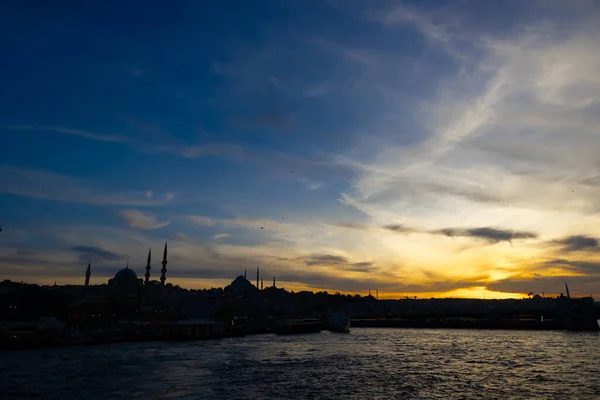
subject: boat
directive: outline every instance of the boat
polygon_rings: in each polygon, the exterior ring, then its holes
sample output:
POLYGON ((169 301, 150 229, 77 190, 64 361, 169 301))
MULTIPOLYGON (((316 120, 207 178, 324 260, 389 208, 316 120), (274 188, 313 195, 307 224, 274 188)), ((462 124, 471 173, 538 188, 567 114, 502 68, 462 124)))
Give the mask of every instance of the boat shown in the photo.
POLYGON ((322 331, 325 327, 325 321, 320 318, 306 318, 304 319, 285 319, 276 321, 276 323, 273 329, 273 332, 280 335, 289 334, 316 333, 322 331))

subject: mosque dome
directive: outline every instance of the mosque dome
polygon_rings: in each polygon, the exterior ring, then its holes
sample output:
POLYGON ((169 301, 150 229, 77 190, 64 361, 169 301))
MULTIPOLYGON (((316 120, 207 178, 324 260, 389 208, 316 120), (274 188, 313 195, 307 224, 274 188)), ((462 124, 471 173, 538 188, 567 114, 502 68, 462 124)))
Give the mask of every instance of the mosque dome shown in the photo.
POLYGON ((251 293, 257 289, 244 275, 240 275, 234 279, 228 288, 230 291, 237 295, 242 295, 251 293))
POLYGON ((116 280, 132 280, 137 282, 137 274, 132 270, 127 267, 117 272, 114 278, 116 280))
POLYGON ((119 271, 115 275, 111 282, 112 289, 115 294, 120 300, 129 301, 133 301, 137 300, 138 294, 138 290, 139 282, 136 273, 132 270, 127 267, 119 271))

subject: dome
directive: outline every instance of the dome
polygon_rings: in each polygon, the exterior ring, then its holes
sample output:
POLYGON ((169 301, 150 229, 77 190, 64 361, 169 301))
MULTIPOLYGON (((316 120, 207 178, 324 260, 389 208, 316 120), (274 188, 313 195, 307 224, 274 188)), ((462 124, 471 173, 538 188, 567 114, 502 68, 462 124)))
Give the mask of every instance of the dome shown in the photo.
POLYGON ((232 292, 237 295, 247 294, 252 292, 257 289, 244 275, 240 275, 234 279, 228 288, 232 292))
POLYGON ((136 274, 132 269, 126 268, 117 272, 115 276, 112 280, 112 289, 119 299, 124 300, 133 300, 137 299, 138 295, 138 279, 136 274))
POLYGON ((137 283, 137 274, 132 270, 127 267, 117 272, 117 273, 114 278, 116 280, 135 280, 137 283))

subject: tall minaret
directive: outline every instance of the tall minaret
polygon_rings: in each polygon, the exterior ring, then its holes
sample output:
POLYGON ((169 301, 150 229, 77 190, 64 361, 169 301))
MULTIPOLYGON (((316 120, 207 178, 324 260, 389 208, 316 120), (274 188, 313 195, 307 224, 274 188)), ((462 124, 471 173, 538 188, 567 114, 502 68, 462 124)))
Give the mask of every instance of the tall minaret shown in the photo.
POLYGON ((89 282, 91 274, 91 262, 89 262, 87 268, 85 278, 85 287, 87 287, 89 286, 89 282))
POLYGON ((264 288, 264 280, 265 279, 261 278, 261 283, 260 290, 262 291, 264 288))
POLYGON ((167 242, 165 242, 162 265, 161 274, 161 279, 160 277, 161 285, 163 285, 164 286, 166 278, 166 274, 167 270, 166 266, 167 264, 167 242))
POLYGON ((149 284, 151 265, 151 247, 149 250, 147 261, 146 271, 145 276, 145 284, 149 284))
POLYGON ((275 288, 276 287, 276 283, 275 276, 273 278, 273 287, 275 288))
POLYGON ((376 289, 376 298, 378 301, 378 289, 376 289))
POLYGON ((245 268, 244 274, 244 278, 247 278, 247 271, 245 268))
POLYGON ((256 284, 256 287, 259 288, 259 279, 260 275, 259 271, 259 267, 257 266, 256 284))

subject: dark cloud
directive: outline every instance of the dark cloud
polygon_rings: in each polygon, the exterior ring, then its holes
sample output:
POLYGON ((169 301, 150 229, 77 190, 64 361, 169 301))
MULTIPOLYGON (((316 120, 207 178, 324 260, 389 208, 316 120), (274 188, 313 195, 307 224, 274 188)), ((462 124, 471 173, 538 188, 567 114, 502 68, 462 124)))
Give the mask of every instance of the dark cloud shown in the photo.
POLYGON ((448 228, 432 231, 430 233, 448 236, 449 237, 472 237, 482 239, 492 243, 497 243, 503 241, 507 241, 509 242, 514 239, 533 239, 538 237, 538 234, 534 232, 524 231, 516 231, 497 229, 486 227, 481 227, 477 228, 448 228))
POLYGON ((600 276, 577 277, 564 275, 566 276, 539 277, 531 278, 522 278, 508 279, 490 283, 487 286, 489 290, 505 292, 530 293, 528 292, 541 293, 560 293, 565 291, 564 282, 568 283, 572 295, 574 294, 581 295, 600 292, 600 276))
POLYGON ((559 266, 564 268, 569 269, 576 273, 590 276, 595 275, 600 276, 600 262, 596 261, 583 261, 571 260, 559 258, 548 261, 542 264, 542 266, 559 266))
POLYGON ((350 261, 345 257, 327 254, 315 254, 299 258, 309 266, 318 265, 333 265, 346 264, 350 261))
POLYGON ((85 256, 93 255, 103 260, 114 261, 123 259, 123 257, 116 253, 103 249, 99 247, 93 246, 79 245, 81 246, 75 246, 70 249, 75 252, 80 253, 80 259, 86 259, 85 256))
POLYGON ((575 235, 555 240, 550 243, 562 246, 562 251, 570 252, 579 251, 596 251, 600 250, 598 239, 592 237, 581 235, 575 235))
POLYGON ((341 266, 341 270, 355 271, 360 272, 367 272, 375 270, 372 262, 360 262, 352 263, 345 257, 327 254, 314 254, 309 256, 299 258, 299 260, 310 266, 341 266))
POLYGON ((398 233, 409 233, 417 231, 413 228, 408 227, 404 225, 398 224, 389 224, 391 225, 386 225, 381 228, 392 231, 398 233))
POLYGON ((348 270, 360 272, 365 272, 372 271, 374 266, 373 267, 373 263, 369 262, 357 262, 359 263, 354 263, 349 265, 347 269, 348 270))

